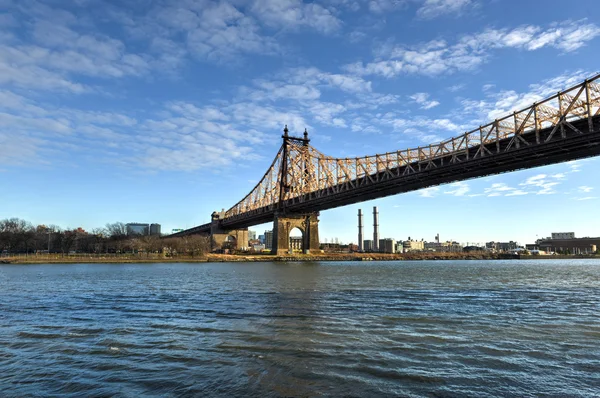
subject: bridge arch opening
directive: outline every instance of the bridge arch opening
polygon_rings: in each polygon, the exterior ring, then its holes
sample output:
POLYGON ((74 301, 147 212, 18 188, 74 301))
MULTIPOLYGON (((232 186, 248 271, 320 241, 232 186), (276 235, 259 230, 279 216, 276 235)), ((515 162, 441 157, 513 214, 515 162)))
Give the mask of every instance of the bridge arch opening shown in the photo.
POLYGON ((304 236, 305 234, 302 228, 295 227, 290 230, 288 238, 289 244, 289 254, 301 253, 305 253, 305 241, 304 236))
POLYGON ((228 235, 225 239, 225 240, 222 247, 224 249, 234 250, 237 246, 237 239, 236 237, 232 235, 228 235))

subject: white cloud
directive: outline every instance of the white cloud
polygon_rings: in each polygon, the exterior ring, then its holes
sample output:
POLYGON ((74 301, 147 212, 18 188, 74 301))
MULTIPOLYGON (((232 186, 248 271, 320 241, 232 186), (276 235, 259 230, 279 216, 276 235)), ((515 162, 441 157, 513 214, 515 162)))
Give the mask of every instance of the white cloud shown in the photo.
POLYGON ((495 49, 511 48, 532 51, 545 47, 553 47, 564 52, 574 51, 585 45, 589 41, 600 35, 600 27, 594 24, 583 21, 568 21, 561 24, 556 24, 549 28, 544 29, 538 26, 528 25, 509 30, 505 29, 488 29, 480 33, 462 36, 453 46, 441 40, 435 40, 415 46, 400 46, 392 47, 386 46, 381 49, 376 60, 368 63, 358 62, 346 65, 345 69, 350 73, 361 76, 366 75, 378 75, 389 78, 402 74, 417 74, 433 76, 443 74, 474 70, 487 61, 495 49))
POLYGON ((441 15, 449 14, 458 13, 462 11, 473 4, 473 0, 425 0, 424 4, 417 10, 417 16, 418 16, 424 19, 431 19, 437 17, 441 15))
POLYGON ((315 3, 305 3, 301 0, 256 0, 251 8, 253 13, 262 21, 268 25, 273 27, 284 28, 297 28, 304 27, 316 30, 323 33, 330 33, 336 31, 341 27, 342 23, 338 18, 333 15, 331 11, 315 3))
POLYGON ((559 182, 551 180, 560 180, 564 179, 564 174, 560 174, 552 176, 548 176, 545 174, 540 174, 528 178, 528 179, 518 185, 528 188, 533 187, 538 188, 536 194, 539 195, 543 195, 554 194, 558 192, 553 188, 560 184, 559 182))
POLYGON ((186 28, 181 25, 177 26, 178 20, 167 21, 168 15, 164 15, 162 21, 170 24, 173 29, 179 29, 186 32, 188 47, 193 54, 219 62, 232 61, 237 54, 259 53, 266 54, 272 54, 279 51, 279 46, 274 38, 261 35, 259 25, 251 18, 245 15, 232 5, 227 3, 216 3, 210 2, 192 19, 196 26, 186 28))
POLYGON ((505 196, 518 196, 527 195, 529 192, 518 189, 515 189, 506 194, 505 196))
POLYGON ((585 186, 581 186, 578 188, 580 192, 584 193, 588 193, 592 191, 594 189, 593 187, 585 186))
POLYGON ((497 92, 493 92, 484 85, 487 100, 477 100, 463 99, 461 102, 463 114, 476 117, 472 125, 487 123, 495 119, 506 115, 514 111, 526 108, 530 106, 534 103, 565 88, 576 84, 590 76, 590 72, 579 70, 572 72, 567 72, 553 78, 545 80, 537 84, 533 84, 529 86, 529 91, 519 93, 513 90, 502 90, 497 92))
POLYGON ((588 196, 586 197, 581 197, 575 198, 575 200, 582 201, 597 199, 599 198, 597 197, 588 196))
POLYGON ((509 192, 515 191, 515 188, 511 187, 504 183, 494 183, 489 187, 484 189, 484 194, 488 196, 489 197, 494 197, 506 195, 509 192))
POLYGON ((431 187, 429 188, 423 189, 418 191, 419 196, 421 197, 425 197, 429 198, 434 197, 436 196, 440 189, 439 187, 431 187))
POLYGON ((450 188, 455 188, 448 191, 444 191, 444 194, 447 194, 455 196, 463 196, 467 194, 470 190, 470 188, 466 182, 455 182, 457 183, 450 184, 450 188))
POLYGON ((409 98, 410 98, 416 103, 420 105, 422 109, 430 109, 435 107, 441 104, 437 101, 433 100, 429 100, 429 94, 420 92, 421 93, 416 93, 410 96, 409 98))

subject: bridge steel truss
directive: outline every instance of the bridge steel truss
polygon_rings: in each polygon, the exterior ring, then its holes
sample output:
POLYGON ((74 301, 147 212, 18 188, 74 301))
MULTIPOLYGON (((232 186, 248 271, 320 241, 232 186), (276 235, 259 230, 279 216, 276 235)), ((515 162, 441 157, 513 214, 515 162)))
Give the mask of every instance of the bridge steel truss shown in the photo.
MULTIPOLYGON (((284 130, 283 143, 270 167, 260 181, 249 194, 224 213, 221 223, 229 228, 249 226, 273 220, 275 214, 296 213, 309 213, 436 185, 483 176, 600 155, 600 74, 525 108, 458 136, 426 146, 355 158, 334 158, 323 154, 311 146, 306 130, 303 138, 288 136, 287 125, 284 130)), ((210 224, 205 224, 178 234, 196 233, 206 230, 210 224)))

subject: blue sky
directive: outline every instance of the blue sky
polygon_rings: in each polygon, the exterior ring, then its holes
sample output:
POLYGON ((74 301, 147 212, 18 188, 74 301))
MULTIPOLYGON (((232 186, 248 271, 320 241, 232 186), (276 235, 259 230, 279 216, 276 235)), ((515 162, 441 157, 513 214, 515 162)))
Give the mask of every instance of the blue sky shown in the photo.
MULTIPOLYGON (((206 223, 213 210, 231 207, 258 183, 279 148, 284 123, 297 135, 307 127, 314 146, 322 152, 335 157, 360 156, 427 144, 459 134, 597 73, 600 66, 600 11, 596 0, 580 0, 575 7, 565 7, 564 1, 434 0, 323 0, 310 3, 297 0, 218 1, 204 0, 58 1, 0 0, 0 218, 21 217, 33 222, 89 229, 117 221, 159 222, 165 231, 206 223)), ((469 242, 513 239, 525 244, 555 231, 574 231, 579 236, 600 236, 598 158, 457 183, 322 212, 320 228, 322 240, 355 241, 357 208, 370 215, 372 206, 379 206, 382 237, 432 239, 439 231, 441 238, 469 242)), ((271 226, 264 225, 254 228, 260 233, 271 226)))

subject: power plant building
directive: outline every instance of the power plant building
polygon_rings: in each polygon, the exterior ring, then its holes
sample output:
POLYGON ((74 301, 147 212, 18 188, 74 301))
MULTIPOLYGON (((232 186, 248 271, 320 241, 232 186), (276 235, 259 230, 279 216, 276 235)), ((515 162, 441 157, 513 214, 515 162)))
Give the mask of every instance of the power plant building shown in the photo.
POLYGON ((371 240, 364 240, 363 245, 364 243, 364 251, 367 252, 372 252, 373 250, 373 241, 371 240))
POLYGON ((379 229, 378 214, 378 210, 376 206, 374 206, 373 209, 373 223, 374 227, 373 234, 373 246, 372 251, 377 252, 379 251, 379 229))
POLYGON ((359 253, 364 251, 364 246, 363 241, 364 237, 363 224, 363 216, 362 211, 360 208, 358 211, 358 249, 359 253))
POLYGON ((387 239, 380 239, 379 242, 379 252, 392 254, 396 253, 396 241, 393 239, 385 238, 387 239))
POLYGON ((562 240, 567 239, 575 239, 575 233, 573 232, 560 232, 556 233, 551 233, 551 239, 555 240, 560 239, 562 240))

